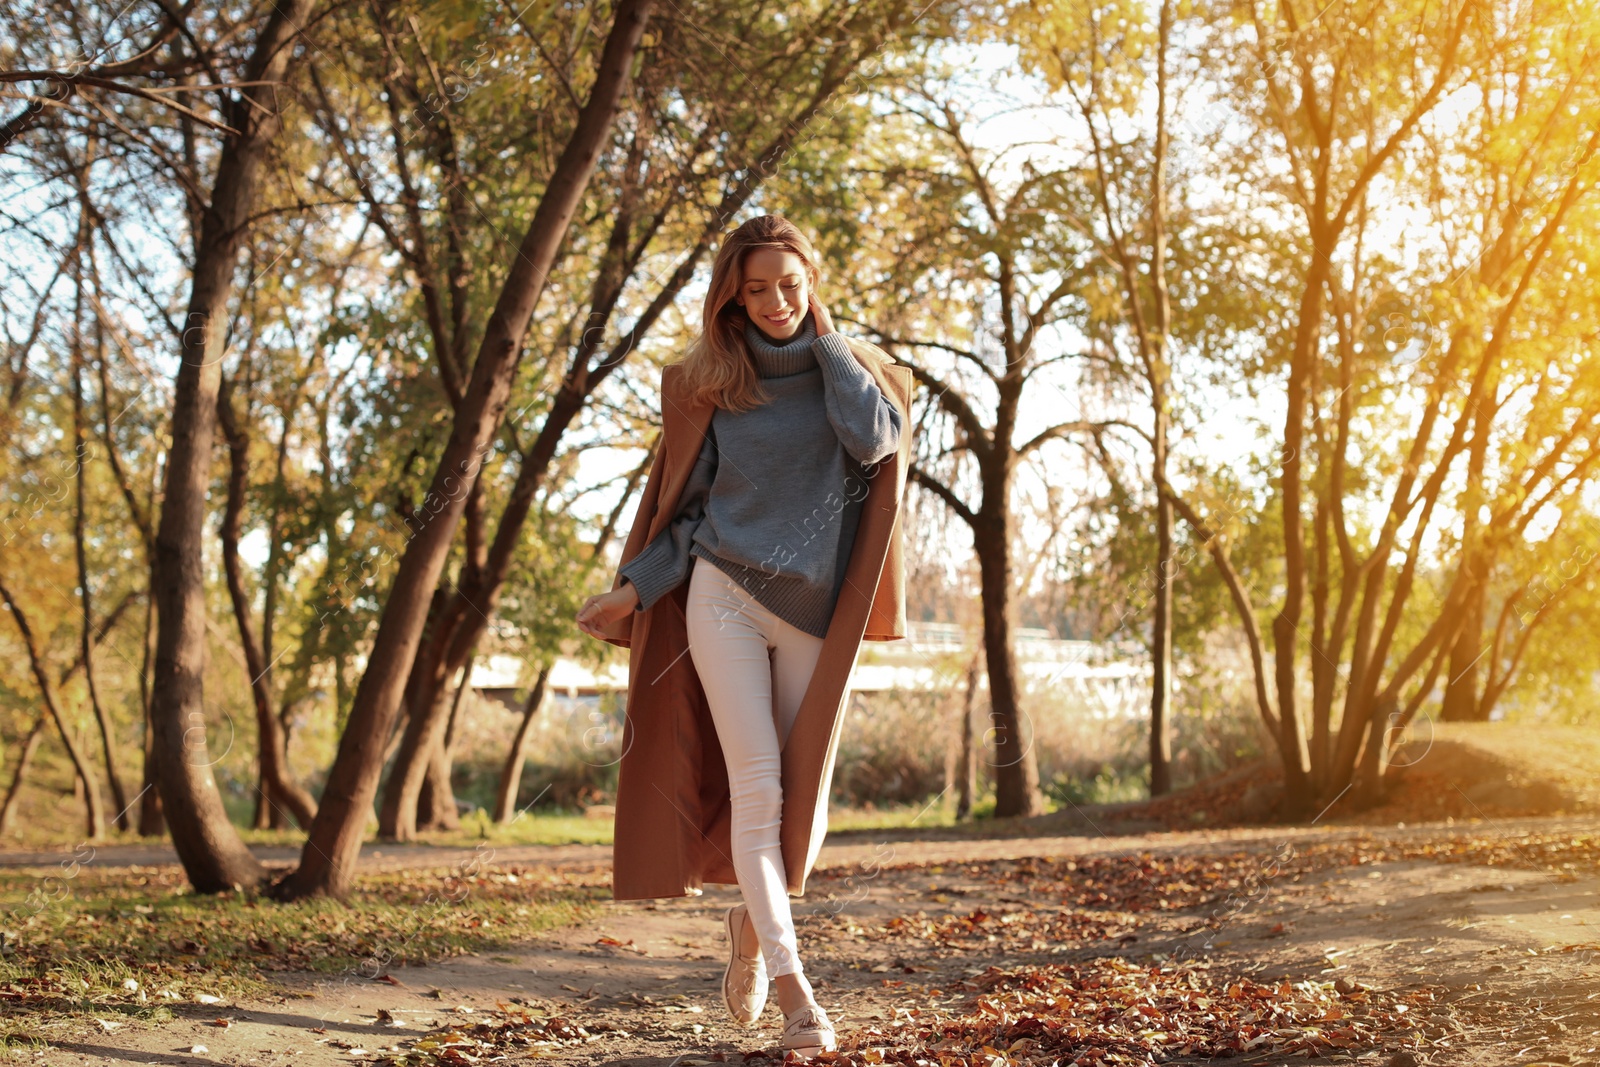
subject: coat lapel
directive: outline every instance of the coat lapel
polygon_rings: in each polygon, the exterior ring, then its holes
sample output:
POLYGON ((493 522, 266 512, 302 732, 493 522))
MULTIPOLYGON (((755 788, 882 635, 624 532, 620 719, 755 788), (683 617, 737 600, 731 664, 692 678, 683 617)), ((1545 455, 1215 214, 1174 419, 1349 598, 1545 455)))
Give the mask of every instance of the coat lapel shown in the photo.
MULTIPOLYGON (((629 695, 618 781, 614 839, 613 894, 617 900, 699 894, 703 883, 736 884, 730 853, 730 812, 726 766, 686 639, 686 581, 651 607, 603 632, 605 641, 629 649, 629 695)), ((801 894, 826 833, 827 789, 841 732, 848 681, 862 639, 889 640, 904 637, 903 575, 900 557, 900 511, 913 438, 908 423, 897 453, 868 470, 869 486, 839 597, 816 668, 782 753, 783 807, 780 838, 790 894, 801 894)), ((673 519, 715 407, 692 403, 680 392, 677 366, 668 366, 662 373, 663 427, 661 440, 620 563, 631 560, 673 519)), ((888 362, 882 369, 908 412, 912 385, 910 369, 888 362)))

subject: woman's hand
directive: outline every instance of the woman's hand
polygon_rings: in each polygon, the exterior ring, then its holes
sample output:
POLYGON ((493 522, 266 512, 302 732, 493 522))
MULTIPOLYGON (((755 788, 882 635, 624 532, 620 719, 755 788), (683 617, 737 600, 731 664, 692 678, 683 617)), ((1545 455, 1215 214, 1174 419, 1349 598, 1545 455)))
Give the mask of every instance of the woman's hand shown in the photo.
POLYGON ((608 630, 635 610, 639 602, 637 590, 631 581, 611 591, 589 597, 577 613, 576 620, 580 630, 589 635, 604 640, 606 635, 602 631, 608 630))
POLYGON ((819 338, 831 332, 835 332, 830 313, 817 298, 815 290, 808 292, 808 301, 816 323, 816 333, 819 338))

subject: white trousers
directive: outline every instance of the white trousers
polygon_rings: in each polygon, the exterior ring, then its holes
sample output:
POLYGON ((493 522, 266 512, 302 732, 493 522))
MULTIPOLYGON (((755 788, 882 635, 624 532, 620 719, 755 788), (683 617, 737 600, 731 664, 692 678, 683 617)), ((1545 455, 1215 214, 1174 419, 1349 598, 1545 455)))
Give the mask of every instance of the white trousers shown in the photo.
MULTIPOLYGON (((703 687, 724 755, 730 785, 732 864, 770 975, 802 973, 779 839, 782 804, 780 749, 789 734, 825 642, 780 619, 712 563, 693 556, 686 604, 688 648, 703 687)), ((827 797, 820 797, 818 815, 825 821, 827 797)))

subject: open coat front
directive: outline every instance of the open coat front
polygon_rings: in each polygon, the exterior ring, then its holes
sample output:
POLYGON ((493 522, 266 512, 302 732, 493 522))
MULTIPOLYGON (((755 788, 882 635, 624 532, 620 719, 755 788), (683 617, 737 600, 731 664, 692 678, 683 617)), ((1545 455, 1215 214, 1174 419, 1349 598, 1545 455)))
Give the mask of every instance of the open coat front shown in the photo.
MULTIPOLYGON (((605 641, 629 649, 629 692, 615 812, 613 890, 615 900, 698 895, 704 883, 737 884, 731 858, 729 784, 721 747, 686 639, 687 580, 643 612, 636 611, 604 633, 605 641)), ((790 895, 801 895, 826 831, 826 795, 841 729, 848 679, 862 640, 885 641, 905 638, 904 584, 899 514, 912 445, 912 424, 905 418, 898 453, 867 469, 868 489, 841 589, 814 673, 782 753, 781 849, 790 895)), ((662 373, 663 436, 620 560, 625 565, 671 523, 715 408, 713 404, 691 404, 681 390, 677 366, 667 366, 662 373)), ((912 373, 875 347, 848 337, 853 350, 880 363, 906 414, 910 409, 912 373)))

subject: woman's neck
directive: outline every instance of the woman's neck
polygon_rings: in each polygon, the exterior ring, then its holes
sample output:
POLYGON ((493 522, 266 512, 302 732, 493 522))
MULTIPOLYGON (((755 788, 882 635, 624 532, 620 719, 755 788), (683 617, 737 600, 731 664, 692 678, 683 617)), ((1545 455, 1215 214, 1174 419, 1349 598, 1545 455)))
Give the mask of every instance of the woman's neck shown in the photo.
POLYGON ((780 377, 803 372, 819 366, 810 347, 817 337, 813 314, 809 310, 795 335, 783 341, 777 341, 765 335, 753 321, 747 318, 743 334, 760 378, 780 377))

